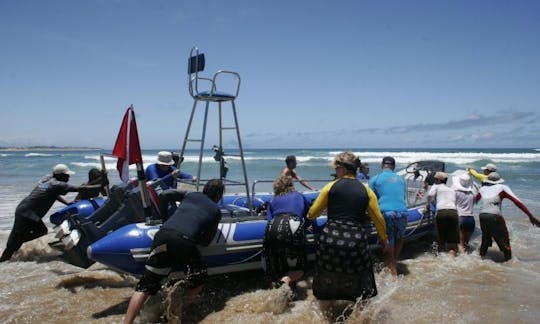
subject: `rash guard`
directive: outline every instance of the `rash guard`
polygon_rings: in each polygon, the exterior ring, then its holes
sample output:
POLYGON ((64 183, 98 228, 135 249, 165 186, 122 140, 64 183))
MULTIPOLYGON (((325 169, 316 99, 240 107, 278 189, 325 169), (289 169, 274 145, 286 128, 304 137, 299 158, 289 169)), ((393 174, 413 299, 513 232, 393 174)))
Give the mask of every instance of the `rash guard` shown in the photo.
POLYGON ((480 201, 480 213, 485 213, 498 215, 502 215, 502 200, 506 198, 510 199, 514 204, 530 217, 534 217, 528 209, 513 193, 509 187, 505 185, 501 184, 496 184, 494 185, 489 185, 481 187, 478 193, 475 197, 476 201, 480 201))
POLYGON ((361 223, 365 220, 365 212, 367 211, 371 220, 375 226, 379 236, 382 241, 387 240, 386 228, 384 219, 380 211, 376 195, 368 186, 363 184, 355 178, 351 176, 347 176, 335 180, 325 185, 321 190, 317 198, 308 213, 308 218, 312 220, 321 214, 324 210, 328 208, 328 219, 337 219, 350 220, 361 223))

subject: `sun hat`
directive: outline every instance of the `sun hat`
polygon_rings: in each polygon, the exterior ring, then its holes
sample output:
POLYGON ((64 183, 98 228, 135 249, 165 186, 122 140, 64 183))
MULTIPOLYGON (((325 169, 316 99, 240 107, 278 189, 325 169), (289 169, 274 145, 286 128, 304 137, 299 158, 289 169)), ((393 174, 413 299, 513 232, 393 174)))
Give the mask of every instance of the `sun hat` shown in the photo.
POLYGON ((452 177, 452 189, 457 190, 455 191, 471 192, 473 191, 472 186, 472 181, 470 175, 467 173, 463 173, 452 177))
POLYGON ((64 164, 58 164, 53 167, 53 174, 58 175, 56 174, 61 174, 72 175, 76 173, 72 171, 64 164))
POLYGON ((488 170, 492 172, 498 171, 497 170, 497 169, 496 165, 492 163, 489 163, 487 164, 483 167, 480 168, 483 170, 488 170))
POLYGON ((504 182, 504 178, 503 180, 500 175, 496 172, 493 172, 488 175, 487 179, 483 181, 484 183, 493 184, 499 184, 504 182))
POLYGON ((444 180, 448 178, 448 175, 444 172, 439 172, 441 171, 437 172, 436 172, 434 176, 435 179, 444 180))
POLYGON ((158 152, 157 162, 155 163, 162 165, 173 165, 174 163, 173 158, 171 152, 165 151, 162 151, 158 152))

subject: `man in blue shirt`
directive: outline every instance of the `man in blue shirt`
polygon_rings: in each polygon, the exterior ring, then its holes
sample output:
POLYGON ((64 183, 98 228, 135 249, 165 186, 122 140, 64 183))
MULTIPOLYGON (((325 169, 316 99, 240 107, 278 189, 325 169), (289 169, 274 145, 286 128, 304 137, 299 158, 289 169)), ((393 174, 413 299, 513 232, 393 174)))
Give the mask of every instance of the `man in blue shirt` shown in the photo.
POLYGON ((387 156, 383 158, 381 166, 382 172, 369 180, 369 186, 377 194, 380 209, 384 217, 386 224, 386 228, 390 244, 393 248, 393 252, 387 259, 387 263, 393 275, 397 275, 397 267, 396 263, 399 257, 403 244, 403 238, 407 223, 408 211, 406 203, 406 185, 404 179, 394 172, 395 166, 395 158, 387 156))
POLYGON ((184 179, 188 179, 194 181, 197 179, 190 174, 181 171, 174 166, 175 162, 174 162, 172 153, 167 151, 160 151, 157 158, 157 162, 148 166, 145 171, 145 175, 147 180, 153 180, 157 178, 161 179, 169 188, 176 188, 177 185, 176 180, 177 178, 184 179))

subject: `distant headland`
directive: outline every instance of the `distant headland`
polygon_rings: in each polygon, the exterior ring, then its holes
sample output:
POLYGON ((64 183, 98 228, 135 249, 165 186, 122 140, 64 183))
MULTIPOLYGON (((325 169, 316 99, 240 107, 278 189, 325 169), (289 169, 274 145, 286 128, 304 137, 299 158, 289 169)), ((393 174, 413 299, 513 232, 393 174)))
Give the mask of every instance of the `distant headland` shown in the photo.
POLYGON ((30 150, 37 151, 68 151, 91 150, 103 150, 102 148, 92 147, 86 147, 64 146, 36 146, 14 147, 4 147, 0 146, 0 151, 32 151, 30 150))

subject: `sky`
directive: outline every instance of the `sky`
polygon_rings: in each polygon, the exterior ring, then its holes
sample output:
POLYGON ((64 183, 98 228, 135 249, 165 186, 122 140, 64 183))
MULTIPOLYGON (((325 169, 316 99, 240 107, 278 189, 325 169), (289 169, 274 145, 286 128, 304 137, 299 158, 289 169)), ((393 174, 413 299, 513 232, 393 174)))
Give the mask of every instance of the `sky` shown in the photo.
MULTIPOLYGON (((142 149, 181 148, 193 102, 188 91, 187 59, 191 48, 197 46, 206 56, 204 76, 211 77, 220 69, 238 72, 242 79, 236 104, 243 147, 252 148, 540 148, 540 1, 444 1, 281 1, 227 1, 47 0, 0 0, 0 146, 25 146, 44 145, 113 148, 126 107, 134 105, 142 149)), ((210 106, 207 145, 217 144, 217 107, 210 106)), ((198 110, 193 129, 198 134, 203 113, 198 110)), ((218 87, 227 91, 234 85, 224 77, 218 87)), ((232 133, 225 133, 224 143, 234 143, 232 133)), ((224 104, 224 112, 230 116, 230 108, 224 104)))

